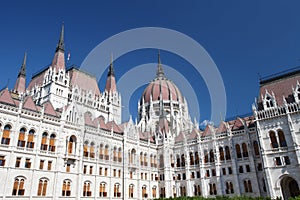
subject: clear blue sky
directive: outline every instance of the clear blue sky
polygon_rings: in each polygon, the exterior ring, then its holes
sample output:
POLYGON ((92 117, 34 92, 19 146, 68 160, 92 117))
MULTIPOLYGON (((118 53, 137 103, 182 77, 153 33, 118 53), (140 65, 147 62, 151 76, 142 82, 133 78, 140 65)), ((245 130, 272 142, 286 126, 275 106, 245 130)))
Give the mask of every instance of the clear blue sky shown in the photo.
MULTIPOLYGON (((0 1, 0 21, 1 27, 0 36, 0 64, 2 71, 0 75, 0 86, 4 88, 9 77, 9 88, 13 87, 22 59, 24 51, 28 51, 27 77, 28 81, 33 73, 51 62, 57 42, 62 21, 65 23, 65 42, 66 50, 71 51, 71 63, 80 65, 87 54, 98 44, 109 37, 122 31, 134 28, 151 26, 169 28, 183 33, 193 38, 205 48, 215 62, 222 75, 226 89, 227 99, 227 117, 251 112, 251 105, 258 93, 259 85, 258 73, 263 76, 282 71, 299 65, 300 51, 300 1, 187 1, 188 3, 181 1, 62 1, 51 0, 53 1, 0 1)), ((116 60, 115 65, 117 78, 134 66, 145 63, 156 62, 156 50, 145 50, 131 53, 116 60), (121 69, 119 66, 127 66, 121 69)), ((191 67, 180 68, 181 65, 189 65, 172 53, 162 52, 162 60, 164 64, 177 68, 187 77, 193 74, 191 67)), ((209 107, 210 102, 207 89, 203 82, 203 88, 198 88, 198 97, 200 99, 201 115, 200 121, 210 117, 209 107)), ((137 96, 130 106, 130 111, 135 115, 137 104, 137 96)), ((139 89, 134 95, 139 96, 143 89, 139 89)), ((104 89, 103 78, 99 88, 104 89)), ((191 78, 191 82, 198 81, 191 78)))

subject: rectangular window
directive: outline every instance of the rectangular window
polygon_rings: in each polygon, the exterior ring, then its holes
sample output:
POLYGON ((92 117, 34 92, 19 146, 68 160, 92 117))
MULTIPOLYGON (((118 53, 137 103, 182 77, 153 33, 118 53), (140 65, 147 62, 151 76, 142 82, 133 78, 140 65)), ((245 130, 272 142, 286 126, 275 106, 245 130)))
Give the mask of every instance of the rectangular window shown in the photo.
POLYGON ((226 168, 222 168, 222 171, 223 175, 226 175, 226 168))
POLYGON ((243 166, 239 166, 239 173, 243 173, 243 166))
POLYGON ((67 164, 66 167, 66 172, 70 172, 70 164, 67 164))
POLYGON ((15 167, 18 167, 16 168, 20 167, 21 159, 21 157, 17 157, 16 160, 15 167))
POLYGON ((116 169, 113 169, 113 177, 116 177, 116 169))
POLYGON ((99 175, 102 175, 102 167, 99 167, 99 175))
POLYGON ((210 171, 208 170, 206 170, 206 177, 210 177, 210 171))
POLYGON ((143 180, 143 173, 141 173, 141 180, 143 180))
POLYGON ((145 180, 147 180, 147 173, 145 173, 145 180))
POLYGON ((194 179, 195 177, 194 172, 191 172, 191 179, 194 179))
MULTIPOLYGON (((151 172, 151 181, 153 181, 153 174, 151 172)), ((175 180, 175 179, 174 178, 174 180, 175 180)))
POLYGON ((284 156, 285 165, 290 165, 290 163, 291 165, 290 160, 288 156, 284 156))
POLYGON ((50 171, 52 168, 52 161, 48 161, 47 171, 48 169, 50 171))
POLYGON ((133 174, 131 170, 130 172, 130 179, 134 178, 133 177, 133 174))
POLYGON ((108 174, 108 168, 105 168, 105 174, 103 175, 107 176, 108 174))
POLYGON ((40 160, 40 162, 39 169, 42 170, 43 170, 44 166, 44 160, 40 160))
POLYGON ((212 176, 216 176, 216 170, 214 169, 212 169, 212 176))
POLYGON ((92 174, 93 174, 93 166, 90 166, 90 168, 89 173, 92 174))
POLYGON ((275 162, 276 166, 281 166, 282 165, 281 158, 279 157, 275 157, 275 162))
POLYGON ((87 165, 84 165, 83 172, 85 175, 87 171, 87 165))
POLYGON ((31 168, 31 162, 29 158, 26 158, 25 167, 26 168, 31 168))
POLYGON ((228 167, 228 174, 232 174, 232 168, 230 167, 228 167))
POLYGON ((248 165, 246 165, 246 171, 248 172, 252 171, 250 169, 250 166, 248 165))
POLYGON ((197 178, 200 178, 200 171, 197 171, 197 178))
MULTIPOLYGON (((183 180, 186 180, 186 174, 184 173, 181 175, 183 176, 183 180)), ((164 175, 163 174, 163 176, 164 176, 164 175)))
POLYGON ((257 167, 258 171, 262 171, 262 163, 258 163, 257 167))
POLYGON ((121 177, 121 170, 118 170, 118 177, 121 177))
POLYGON ((0 166, 5 166, 5 156, 0 156, 0 166))

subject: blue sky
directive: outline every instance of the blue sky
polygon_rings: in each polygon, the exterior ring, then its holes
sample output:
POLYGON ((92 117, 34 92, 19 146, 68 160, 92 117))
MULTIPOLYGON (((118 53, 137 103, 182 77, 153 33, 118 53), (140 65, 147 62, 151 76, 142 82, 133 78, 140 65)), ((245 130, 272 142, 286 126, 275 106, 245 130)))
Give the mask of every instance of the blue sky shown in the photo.
MULTIPOLYGON (((0 64, 2 71, 0 75, 0 86, 4 87, 9 80, 9 88, 13 87, 22 59, 24 51, 28 51, 27 78, 29 82, 32 74, 51 62, 59 35, 60 27, 63 20, 65 24, 65 44, 66 50, 71 52, 71 59, 70 64, 80 65, 89 52, 102 41, 118 33, 129 29, 143 27, 162 27, 175 30, 187 35, 195 40, 204 47, 216 64, 222 76, 225 85, 227 97, 227 117, 244 114, 251 112, 251 105, 258 93, 259 87, 259 75, 263 76, 268 75, 298 66, 300 57, 300 1, 189 1, 184 3, 182 1, 59 1, 0 1, 0 45, 0 64)), ((208 91, 201 77, 194 77, 194 72, 189 63, 170 52, 163 51, 161 54, 163 63, 180 71, 192 84, 198 81, 201 87, 195 88, 200 105, 201 115, 197 119, 201 121, 210 118, 210 101, 208 91)), ((147 49, 128 53, 115 61, 115 65, 117 78, 134 66, 157 61, 157 49, 147 49)), ((135 92, 128 109, 134 115, 136 114, 137 100, 143 90, 143 86, 135 92)), ((100 90, 104 88, 103 77, 100 81, 100 90)))

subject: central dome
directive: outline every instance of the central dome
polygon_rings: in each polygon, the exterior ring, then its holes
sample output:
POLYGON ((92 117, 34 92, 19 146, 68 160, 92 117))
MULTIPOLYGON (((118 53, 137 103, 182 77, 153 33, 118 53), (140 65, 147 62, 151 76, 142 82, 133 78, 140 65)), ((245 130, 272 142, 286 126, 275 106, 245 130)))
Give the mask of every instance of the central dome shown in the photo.
POLYGON ((176 85, 170 80, 166 78, 160 61, 160 55, 158 58, 158 65, 157 69, 156 78, 149 83, 149 84, 144 91, 142 97, 143 98, 145 103, 149 103, 150 101, 150 96, 152 96, 152 101, 156 101, 161 99, 159 98, 162 98, 162 100, 170 100, 174 101, 183 102, 183 99, 180 91, 176 85))

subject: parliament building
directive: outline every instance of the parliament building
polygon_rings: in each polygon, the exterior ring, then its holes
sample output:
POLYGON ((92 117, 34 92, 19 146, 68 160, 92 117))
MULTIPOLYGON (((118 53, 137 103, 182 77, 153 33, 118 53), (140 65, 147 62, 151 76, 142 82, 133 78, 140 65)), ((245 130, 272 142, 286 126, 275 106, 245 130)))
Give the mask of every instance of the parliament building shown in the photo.
POLYGON ((261 80, 259 95, 252 105, 253 115, 220 122, 218 126, 208 125, 201 131, 197 122, 192 122, 188 109, 188 102, 174 83, 165 75, 159 55, 156 74, 142 94, 138 104, 138 120, 121 121, 122 108, 121 95, 117 88, 113 61, 109 66, 105 88, 101 92, 94 76, 75 67, 65 67, 64 28, 63 25, 60 36, 51 64, 32 76, 30 82, 26 84, 26 53, 13 88, 5 88, 0 91, 0 185, 0 199, 75 199, 153 199, 163 197, 196 196, 210 197, 221 196, 258 196, 275 198, 280 197, 286 199, 300 194, 299 188, 300 176, 300 69, 261 80))

